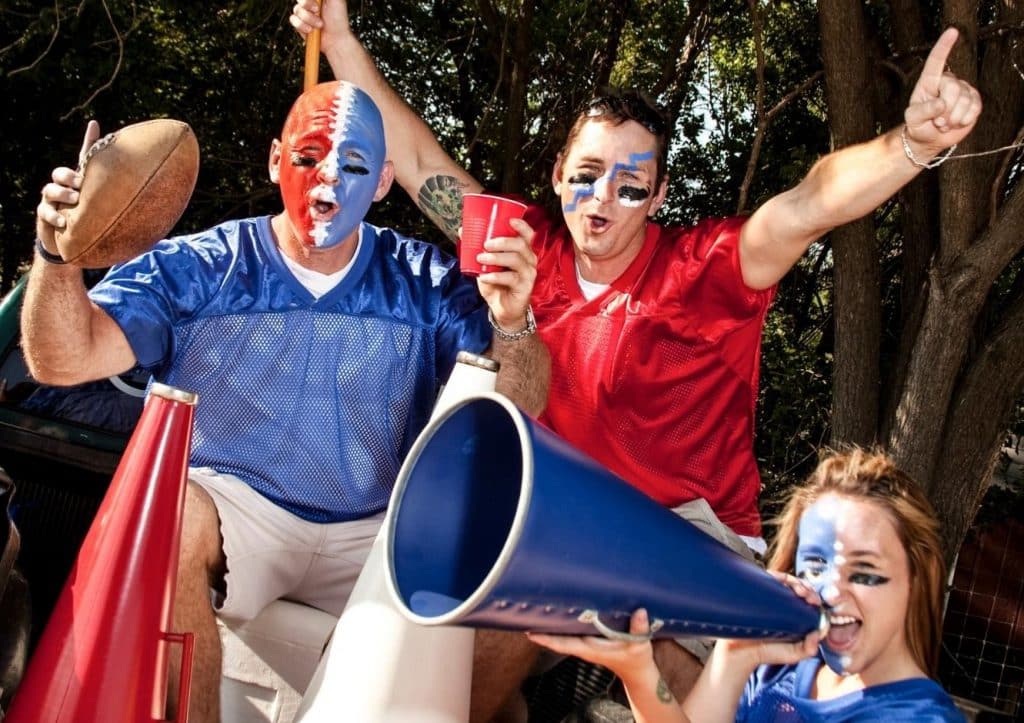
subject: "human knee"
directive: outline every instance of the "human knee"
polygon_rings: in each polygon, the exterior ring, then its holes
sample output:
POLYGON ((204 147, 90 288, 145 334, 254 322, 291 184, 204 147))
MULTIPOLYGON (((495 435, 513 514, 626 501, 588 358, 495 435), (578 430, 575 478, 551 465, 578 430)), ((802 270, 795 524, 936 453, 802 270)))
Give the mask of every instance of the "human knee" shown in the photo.
POLYGON ((179 558, 179 571, 187 573, 200 571, 210 576, 219 574, 223 566, 223 557, 219 518, 215 504, 209 494, 199 484, 189 481, 186 488, 185 502, 182 520, 181 539, 179 558))

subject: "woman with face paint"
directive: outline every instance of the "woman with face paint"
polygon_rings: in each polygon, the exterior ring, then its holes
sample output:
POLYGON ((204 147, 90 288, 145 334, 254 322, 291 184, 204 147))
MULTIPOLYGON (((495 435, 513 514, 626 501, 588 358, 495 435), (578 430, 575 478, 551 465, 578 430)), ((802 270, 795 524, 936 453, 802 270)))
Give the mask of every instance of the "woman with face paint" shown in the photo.
MULTIPOLYGON (((788 722, 845 721, 964 721, 963 715, 932 677, 936 673, 941 635, 941 589, 944 567, 935 514, 918 486, 884 455, 856 449, 827 456, 804 485, 794 491, 782 515, 769 567, 811 603, 825 605, 830 627, 823 638, 817 632, 794 644, 720 640, 694 689, 679 706, 668 691, 654 662, 649 643, 625 643, 598 638, 530 637, 563 653, 577 655, 612 668, 622 678, 638 721, 784 721, 788 722)), ((631 631, 643 634, 647 628, 646 614, 641 610, 633 616, 631 631)))
MULTIPOLYGON (((478 261, 499 265, 506 243, 527 242, 537 256, 537 275, 531 298, 537 329, 553 356, 548 403, 540 422, 616 474, 748 558, 765 551, 758 506, 761 482, 753 446, 762 328, 778 282, 817 239, 835 227, 867 215, 914 178, 930 160, 971 133, 982 107, 977 90, 944 70, 958 33, 949 29, 933 47, 904 114, 905 124, 862 144, 821 157, 801 183, 767 201, 750 216, 699 220, 693 227, 662 225, 654 220, 668 193, 667 155, 672 127, 661 111, 637 91, 601 93, 578 111, 549 178, 561 209, 556 215, 534 203, 514 226, 518 237, 491 240, 478 261)), ((459 226, 462 194, 483 191, 483 186, 445 152, 432 132, 390 86, 350 28, 346 0, 296 0, 290 22, 302 34, 319 27, 322 50, 336 76, 364 87, 382 109, 397 180, 427 216, 454 240, 459 226)), ((672 690, 680 697, 691 686, 711 645, 693 641, 659 641, 655 649, 672 690)), ((528 651, 507 637, 494 651, 506 661, 523 656, 523 663, 508 666, 510 680, 488 680, 486 689, 473 688, 482 721, 529 670, 528 651)))

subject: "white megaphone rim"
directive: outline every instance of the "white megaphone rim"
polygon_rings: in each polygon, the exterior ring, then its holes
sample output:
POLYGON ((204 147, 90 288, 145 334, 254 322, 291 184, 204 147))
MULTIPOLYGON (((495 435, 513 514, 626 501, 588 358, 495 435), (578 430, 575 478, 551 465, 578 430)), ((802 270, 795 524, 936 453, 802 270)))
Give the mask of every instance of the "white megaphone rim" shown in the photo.
POLYGON ((490 391, 474 393, 460 400, 431 421, 418 436, 399 471, 384 522, 385 529, 384 552, 387 569, 386 585, 392 600, 407 618, 421 625, 449 625, 458 623, 467 613, 476 609, 485 601, 502 576, 517 547, 525 525, 531 499, 534 462, 530 431, 521 411, 504 395, 490 391), (522 461, 521 470, 520 491, 516 510, 510 530, 502 549, 491 569, 473 593, 453 609, 441 615, 429 617, 421 616, 408 608, 398 589, 394 564, 394 539, 398 511, 412 472, 422 452, 442 425, 465 406, 483 400, 489 400, 501 406, 508 414, 517 432, 522 461))

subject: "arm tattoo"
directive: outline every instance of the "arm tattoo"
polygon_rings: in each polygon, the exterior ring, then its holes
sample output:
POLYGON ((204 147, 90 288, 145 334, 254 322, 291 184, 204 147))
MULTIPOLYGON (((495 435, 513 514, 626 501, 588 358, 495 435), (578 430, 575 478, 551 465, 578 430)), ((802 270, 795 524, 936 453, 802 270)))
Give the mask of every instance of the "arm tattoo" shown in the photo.
POLYGON ((438 175, 427 179, 418 192, 417 204, 421 210, 448 238, 455 240, 458 236, 458 230, 461 225, 463 191, 468 185, 451 176, 438 175))
POLYGON ((672 693, 669 687, 662 677, 659 676, 656 688, 656 694, 659 701, 667 704, 673 702, 674 698, 672 693))

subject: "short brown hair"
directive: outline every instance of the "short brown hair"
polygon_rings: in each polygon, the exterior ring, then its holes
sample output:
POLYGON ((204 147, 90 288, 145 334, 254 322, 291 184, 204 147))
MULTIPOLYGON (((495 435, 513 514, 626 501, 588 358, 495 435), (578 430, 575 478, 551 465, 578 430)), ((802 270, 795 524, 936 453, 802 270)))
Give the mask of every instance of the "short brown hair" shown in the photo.
POLYGON ((873 502, 890 516, 908 558, 910 577, 910 589, 905 624, 905 635, 910 653, 921 668, 933 678, 937 670, 942 619, 942 591, 945 569, 939 533, 939 525, 931 505, 916 482, 898 468, 890 457, 877 450, 865 450, 856 447, 841 451, 828 451, 805 483, 792 492, 781 515, 776 521, 778 527, 768 569, 789 572, 794 571, 800 520, 803 512, 822 496, 830 494, 873 502))
POLYGON ((606 123, 616 126, 631 120, 637 122, 656 137, 656 182, 660 183, 667 175, 667 159, 670 125, 668 118, 658 105, 642 92, 634 89, 623 90, 615 89, 607 89, 587 102, 580 111, 569 131, 561 152, 563 157, 567 156, 570 149, 585 124, 592 121, 606 123))

